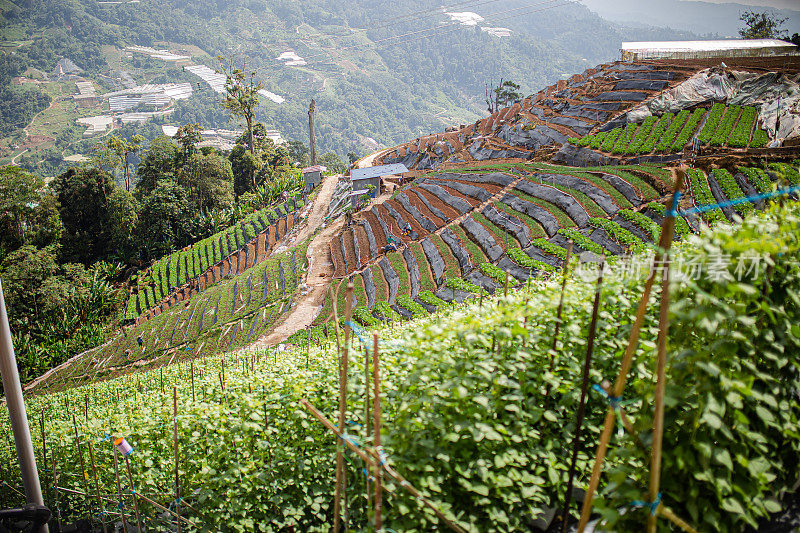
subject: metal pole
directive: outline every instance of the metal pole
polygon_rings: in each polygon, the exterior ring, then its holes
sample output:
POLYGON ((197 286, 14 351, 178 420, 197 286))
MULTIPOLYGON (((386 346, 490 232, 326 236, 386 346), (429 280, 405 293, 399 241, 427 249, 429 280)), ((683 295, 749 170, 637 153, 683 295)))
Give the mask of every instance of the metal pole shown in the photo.
MULTIPOLYGON (((38 472, 28 422, 10 330, 1 282, 0 283, 0 369, 10 421, 12 426, 20 469, 27 502, 44 506, 43 496, 38 476, 38 472)), ((44 524, 40 531, 49 533, 48 525, 44 524)))

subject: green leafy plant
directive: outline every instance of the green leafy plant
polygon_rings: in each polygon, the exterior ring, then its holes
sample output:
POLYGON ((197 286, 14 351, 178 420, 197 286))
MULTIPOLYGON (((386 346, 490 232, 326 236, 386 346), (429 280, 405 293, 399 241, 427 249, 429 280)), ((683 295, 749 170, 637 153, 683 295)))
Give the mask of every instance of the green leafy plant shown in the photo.
POLYGON ((702 145, 708 144, 713 137, 725 110, 724 104, 718 102, 718 103, 713 104, 705 124, 698 137, 702 145))
POLYGON ((593 241, 588 237, 579 231, 571 228, 562 228, 557 232, 565 237, 565 238, 573 240, 574 244, 587 251, 590 251, 596 254, 609 256, 613 255, 601 245, 593 241))
POLYGON ((765 130, 759 129, 754 131, 752 138, 749 144, 749 148, 763 148, 769 143, 770 139, 768 134, 765 130))
POLYGON ((722 146, 727 142, 728 138, 741 111, 741 106, 733 105, 728 107, 714 135, 708 143, 712 146, 722 146))
MULTIPOLYGON (((701 170, 695 169, 689 169, 687 174, 690 179, 691 189, 696 205, 701 206, 709 206, 717 203, 710 189, 705 175, 701 170)), ((726 220, 720 208, 715 208, 702 213, 703 218, 710 224, 726 220)))
POLYGON ((650 235, 653 241, 657 242, 659 238, 661 230, 660 226, 650 218, 640 212, 629 210, 621 210, 617 212, 618 216, 627 221, 638 226, 650 235))
MULTIPOLYGON (((711 172, 713 176, 720 185, 728 198, 732 200, 744 198, 744 194, 733 176, 725 169, 715 169, 711 172)), ((741 215, 744 215, 751 212, 754 208, 752 203, 741 203, 732 207, 741 215)))
POLYGON ((626 149, 625 153, 630 154, 637 154, 649 137, 653 127, 656 123, 659 117, 652 115, 645 118, 637 132, 633 140, 626 149))
POLYGON ((640 247, 644 245, 643 241, 632 233, 613 221, 603 218, 591 217, 588 221, 588 225, 604 229, 612 238, 621 244, 629 248, 640 247))
POLYGON ((698 125, 704 116, 705 116, 706 110, 702 108, 697 108, 692 114, 683 127, 673 143, 671 147, 672 151, 677 151, 682 150, 696 130, 698 125))
POLYGON ((513 247, 508 249, 506 253, 510 259, 522 267, 533 271, 534 270, 538 272, 551 273, 556 271, 556 268, 549 264, 530 258, 521 248, 513 247))
POLYGON ((660 152, 668 150, 672 146, 672 141, 680 129, 681 129, 688 119, 690 114, 688 110, 681 110, 661 137, 655 149, 660 152))
POLYGON ((566 250, 560 246, 559 246, 544 239, 540 238, 532 241, 533 245, 547 253, 556 257, 562 260, 566 260, 566 250))
POLYGON ((422 290, 418 295, 419 300, 429 305, 435 306, 438 309, 445 308, 449 305, 445 301, 439 298, 432 292, 428 290, 422 290))
POLYGON ((415 318, 418 318, 426 316, 429 314, 425 309, 425 308, 405 294, 397 295, 396 304, 408 310, 412 313, 415 318))
POLYGON ((757 115, 757 108, 750 106, 743 107, 741 115, 736 126, 729 136, 727 143, 728 147, 746 147, 750 138, 750 134, 752 127, 757 115))

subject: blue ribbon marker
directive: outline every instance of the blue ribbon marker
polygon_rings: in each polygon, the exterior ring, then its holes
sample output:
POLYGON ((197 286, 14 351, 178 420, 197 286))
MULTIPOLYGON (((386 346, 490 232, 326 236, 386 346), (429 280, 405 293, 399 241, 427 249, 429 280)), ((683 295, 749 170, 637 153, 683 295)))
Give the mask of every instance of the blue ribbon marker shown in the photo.
POLYGON ((658 508, 661 503, 662 497, 660 491, 657 495, 656 500, 652 502, 648 502, 641 500, 635 500, 631 502, 630 506, 635 507, 642 507, 649 508, 651 516, 655 516, 658 508))
MULTIPOLYGON (((680 211, 675 209, 668 211, 668 215, 674 217, 679 215, 684 216, 697 213, 697 214, 720 208, 733 206, 745 203, 791 194, 800 190, 800 186, 793 186, 788 188, 778 189, 775 191, 726 201, 714 204, 696 207, 684 211, 680 211)), ((677 201, 673 205, 677 206, 677 201)))

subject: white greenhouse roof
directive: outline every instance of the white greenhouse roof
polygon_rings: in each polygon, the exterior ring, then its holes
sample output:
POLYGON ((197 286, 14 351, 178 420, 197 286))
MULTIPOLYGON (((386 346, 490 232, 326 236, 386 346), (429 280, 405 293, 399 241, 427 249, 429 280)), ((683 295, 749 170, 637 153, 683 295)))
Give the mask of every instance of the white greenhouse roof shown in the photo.
POLYGON ((351 170, 351 181, 355 181, 391 175, 402 174, 409 171, 405 165, 401 164, 388 164, 386 165, 382 165, 364 168, 365 169, 355 169, 351 170))
POLYGON ((794 48, 795 44, 776 39, 741 39, 737 40, 717 40, 695 41, 663 41, 641 42, 622 42, 621 51, 634 52, 652 51, 667 52, 693 52, 716 51, 751 49, 783 47, 794 48))

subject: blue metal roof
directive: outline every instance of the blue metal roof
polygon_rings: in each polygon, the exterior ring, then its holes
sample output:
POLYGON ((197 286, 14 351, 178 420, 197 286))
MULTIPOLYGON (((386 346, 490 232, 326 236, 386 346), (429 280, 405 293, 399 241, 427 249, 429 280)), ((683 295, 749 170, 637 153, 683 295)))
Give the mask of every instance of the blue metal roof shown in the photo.
POLYGON ((351 181, 355 181, 377 177, 391 175, 402 174, 410 171, 408 169, 405 165, 397 163, 399 164, 392 164, 369 167, 362 169, 355 169, 351 170, 351 181))

